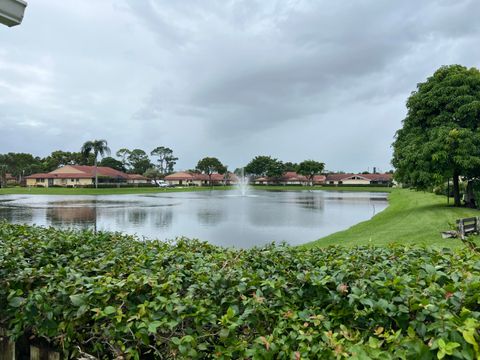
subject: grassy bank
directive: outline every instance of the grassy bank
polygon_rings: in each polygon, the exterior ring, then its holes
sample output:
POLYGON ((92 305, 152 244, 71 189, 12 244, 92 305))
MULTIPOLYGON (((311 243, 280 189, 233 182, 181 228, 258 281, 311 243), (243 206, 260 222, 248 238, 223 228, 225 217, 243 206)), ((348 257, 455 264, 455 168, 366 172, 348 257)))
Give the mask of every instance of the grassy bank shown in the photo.
POLYGON ((368 221, 357 224, 346 230, 331 235, 306 245, 308 247, 316 246, 343 245, 347 246, 372 244, 377 245, 385 245, 391 243, 430 245, 452 247, 463 246, 459 239, 442 239, 439 232, 452 229, 456 219, 474 216, 480 216, 480 211, 475 209, 457 208, 447 205, 446 197, 424 192, 420 192, 403 189, 394 189, 389 196, 389 207, 368 221))
POLYGON ((383 192, 390 193, 393 189, 389 187, 378 187, 356 186, 303 186, 289 185, 285 186, 279 185, 252 185, 251 187, 257 190, 280 191, 299 191, 312 190, 335 191, 362 192, 383 192))
MULTIPOLYGON (((91 188, 43 188, 39 187, 37 188, 11 187, 13 188, 4 188, 0 189, 0 195, 15 194, 46 195, 112 195, 135 194, 165 193, 178 192, 208 191, 213 189, 210 187, 175 187, 169 188, 147 187, 117 188, 101 188, 97 189, 91 188)), ((230 190, 234 187, 228 186, 215 186, 213 190, 230 190)))
MULTIPOLYGON (((101 189, 87 188, 28 188, 22 187, 0 188, 0 195, 15 194, 60 195, 112 195, 133 194, 183 192, 204 191, 212 190, 213 187, 179 187, 165 188, 143 187, 121 188, 105 188, 101 189)), ((379 187, 351 187, 347 186, 343 187, 301 186, 251 186, 252 189, 274 191, 293 191, 316 190, 336 191, 375 192, 390 192, 393 188, 379 187)), ((214 186, 213 190, 230 190, 235 189, 235 186, 214 186)))

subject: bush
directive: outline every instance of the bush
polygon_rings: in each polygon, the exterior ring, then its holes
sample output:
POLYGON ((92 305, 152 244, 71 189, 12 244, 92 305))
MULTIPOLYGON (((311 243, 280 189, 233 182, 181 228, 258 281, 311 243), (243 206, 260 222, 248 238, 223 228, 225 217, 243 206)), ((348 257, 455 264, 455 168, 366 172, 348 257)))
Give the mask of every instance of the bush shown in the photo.
POLYGON ((194 240, 178 239, 174 245, 156 241, 140 241, 133 237, 116 233, 64 231, 3 223, 0 227, 0 323, 13 337, 26 336, 46 339, 63 351, 64 356, 74 356, 79 348, 102 358, 225 358, 279 359, 324 358, 391 359, 395 358, 428 359, 450 355, 456 358, 473 359, 480 355, 478 347, 480 323, 480 257, 465 250, 434 249, 398 246, 386 248, 365 247, 351 248, 336 247, 308 249, 274 245, 246 250, 225 249, 194 240))

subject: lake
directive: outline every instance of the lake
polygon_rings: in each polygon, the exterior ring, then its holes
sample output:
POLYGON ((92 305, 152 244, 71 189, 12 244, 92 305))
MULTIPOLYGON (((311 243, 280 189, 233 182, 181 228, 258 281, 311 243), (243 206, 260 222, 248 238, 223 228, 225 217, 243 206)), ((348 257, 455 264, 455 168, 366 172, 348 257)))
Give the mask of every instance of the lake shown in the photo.
POLYGON ((0 218, 13 223, 23 223, 64 228, 74 228, 116 231, 137 235, 142 238, 171 239, 182 236, 204 240, 217 245, 240 248, 260 246, 273 242, 286 242, 292 245, 297 245, 315 240, 335 232, 346 229, 355 224, 368 219, 388 207, 387 193, 319 191, 283 191, 279 192, 258 190, 250 190, 245 197, 236 191, 219 191, 215 191, 154 194, 88 196, 74 195, 70 196, 50 195, 0 195, 0 218))

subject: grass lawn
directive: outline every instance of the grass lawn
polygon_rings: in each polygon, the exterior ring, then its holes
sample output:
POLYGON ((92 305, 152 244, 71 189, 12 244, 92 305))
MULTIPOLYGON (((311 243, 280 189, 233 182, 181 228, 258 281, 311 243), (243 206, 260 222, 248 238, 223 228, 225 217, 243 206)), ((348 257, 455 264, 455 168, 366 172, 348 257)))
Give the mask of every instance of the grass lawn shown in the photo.
MULTIPOLYGON (((101 189, 87 188, 64 188, 56 187, 48 188, 36 187, 32 188, 18 187, 4 188, 0 189, 0 195, 11 194, 27 194, 50 195, 111 195, 132 194, 155 193, 177 192, 204 191, 212 190, 210 186, 204 187, 175 187, 171 188, 145 187, 119 188, 105 188, 101 189)), ((393 189, 385 187, 346 187, 296 186, 252 186, 250 187, 257 190, 280 191, 292 191, 313 190, 340 191, 355 191, 384 192, 389 192, 393 189)), ((235 189, 235 186, 214 186, 213 190, 230 190, 235 189)))
POLYGON ((393 189, 389 187, 378 187, 356 186, 309 186, 305 186, 289 185, 285 186, 279 185, 251 185, 251 187, 257 190, 280 191, 294 191, 313 190, 336 191, 342 191, 365 192, 383 192, 390 193, 393 189))
MULTIPOLYGON (((203 191, 211 190, 211 187, 178 187, 170 188, 148 187, 116 188, 105 188, 101 189, 87 188, 44 188, 40 187, 36 188, 14 187, 10 188, 4 188, 0 189, 0 195, 13 194, 53 195, 112 195, 133 194, 156 193, 180 192, 203 191)), ((213 190, 229 190, 234 187, 229 186, 215 186, 213 190)))
POLYGON ((383 246, 390 243, 432 245, 442 247, 459 247, 465 245, 458 239, 442 239, 440 232, 452 229, 457 219, 465 217, 480 216, 479 210, 448 206, 446 197, 424 192, 402 189, 393 189, 389 196, 389 207, 369 220, 355 225, 344 231, 338 232, 305 245, 309 247, 313 246, 344 245, 349 246, 370 244, 383 246))

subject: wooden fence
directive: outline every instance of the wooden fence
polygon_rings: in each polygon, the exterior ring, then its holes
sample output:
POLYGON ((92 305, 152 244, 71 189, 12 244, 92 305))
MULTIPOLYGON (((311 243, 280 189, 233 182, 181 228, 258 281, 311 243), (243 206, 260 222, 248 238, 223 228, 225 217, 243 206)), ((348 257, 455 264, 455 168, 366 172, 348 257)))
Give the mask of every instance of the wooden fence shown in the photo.
POLYGON ((60 354, 57 352, 50 349, 35 346, 24 342, 20 342, 16 343, 10 340, 7 335, 5 329, 0 328, 0 360, 60 360, 60 354))

